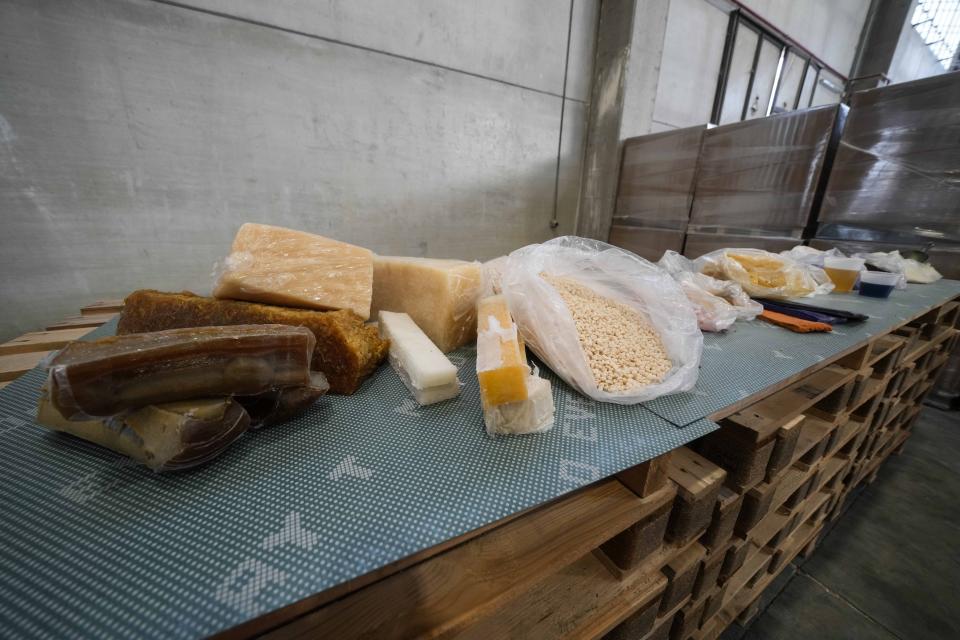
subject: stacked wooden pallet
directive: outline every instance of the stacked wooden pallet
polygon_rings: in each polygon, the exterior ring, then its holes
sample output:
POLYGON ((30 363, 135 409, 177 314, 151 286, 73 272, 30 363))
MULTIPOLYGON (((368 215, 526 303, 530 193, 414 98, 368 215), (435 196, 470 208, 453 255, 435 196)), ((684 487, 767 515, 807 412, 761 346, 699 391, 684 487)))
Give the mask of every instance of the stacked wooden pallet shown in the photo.
MULTIPOLYGON (((841 513, 845 499, 859 483, 869 481, 887 455, 901 447, 919 411, 921 401, 956 340, 960 305, 949 303, 892 334, 882 336, 722 419, 720 431, 485 532, 470 533, 451 550, 429 550, 409 560, 414 565, 362 588, 358 585, 302 603, 306 615, 271 629, 273 637, 306 636, 318 633, 348 637, 460 637, 714 639, 734 620, 746 621, 756 610, 760 593, 798 555, 812 552, 827 520, 841 513)), ((264 619, 237 631, 238 636, 264 632, 264 619)))
POLYGON ((797 555, 812 553, 827 520, 839 517, 849 494, 863 482, 872 482, 880 465, 891 453, 902 448, 921 409, 921 402, 960 338, 960 305, 950 302, 890 334, 880 336, 845 357, 721 421, 721 428, 691 446, 727 472, 726 487, 741 497, 741 504, 729 545, 729 558, 714 584, 684 607, 681 613, 703 612, 695 625, 679 614, 671 623, 669 635, 647 637, 714 639, 734 620, 744 624, 757 612, 760 594, 797 555), (720 600, 719 606, 710 602, 712 597, 720 600))
POLYGON ((122 308, 123 300, 101 300, 82 308, 79 315, 69 317, 58 323, 48 326, 46 330, 28 333, 0 345, 0 389, 34 367, 52 351, 61 348, 70 342, 80 338, 115 317, 122 308))
MULTIPOLYGON (((828 519, 838 517, 848 496, 860 483, 872 481, 885 458, 903 447, 927 392, 959 339, 960 304, 952 301, 824 366, 722 416, 721 429, 697 441, 544 505, 454 539, 231 630, 227 635, 372 637, 577 638, 715 639, 734 619, 744 622, 757 611, 760 594, 797 555, 811 553, 828 519)), ((2 346, 20 350, 1 353, 44 353, 80 335, 26 336, 2 346)))

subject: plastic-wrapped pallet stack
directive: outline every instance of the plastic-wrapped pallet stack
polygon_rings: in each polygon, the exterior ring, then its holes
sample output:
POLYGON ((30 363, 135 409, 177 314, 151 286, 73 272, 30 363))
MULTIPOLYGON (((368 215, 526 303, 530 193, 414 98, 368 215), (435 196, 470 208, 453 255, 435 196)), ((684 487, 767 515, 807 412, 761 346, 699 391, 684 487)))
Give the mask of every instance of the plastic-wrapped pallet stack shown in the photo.
POLYGON ((704 133, 684 254, 694 258, 716 249, 730 247, 754 247, 776 252, 799 244, 818 204, 846 113, 846 107, 839 104, 785 113, 711 128, 704 133))
POLYGON ((701 125, 632 138, 625 141, 616 205, 609 242, 652 261, 657 261, 666 250, 681 252, 688 221, 701 142, 707 126, 701 125))

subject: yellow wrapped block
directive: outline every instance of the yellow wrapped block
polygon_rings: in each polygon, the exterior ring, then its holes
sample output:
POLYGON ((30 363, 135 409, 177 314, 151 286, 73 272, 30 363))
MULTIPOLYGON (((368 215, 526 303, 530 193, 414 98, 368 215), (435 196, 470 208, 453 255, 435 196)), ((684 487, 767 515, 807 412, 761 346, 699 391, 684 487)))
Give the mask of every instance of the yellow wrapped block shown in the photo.
POLYGON ((482 299, 478 304, 477 371, 483 408, 526 400, 528 396, 526 378, 531 374, 526 359, 524 346, 518 335, 517 327, 510 314, 505 297, 497 295, 482 299))

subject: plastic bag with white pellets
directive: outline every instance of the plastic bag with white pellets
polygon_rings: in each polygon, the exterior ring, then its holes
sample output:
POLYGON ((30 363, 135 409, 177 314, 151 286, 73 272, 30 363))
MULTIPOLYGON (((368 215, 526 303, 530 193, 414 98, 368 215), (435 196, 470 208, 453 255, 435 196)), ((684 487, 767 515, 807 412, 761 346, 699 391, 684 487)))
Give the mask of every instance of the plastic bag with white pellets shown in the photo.
POLYGON ((567 383, 594 400, 631 405, 695 387, 703 342, 695 310, 678 284, 666 271, 634 254, 598 241, 572 236, 567 236, 520 248, 509 255, 501 273, 500 285, 523 339, 535 354, 567 383))

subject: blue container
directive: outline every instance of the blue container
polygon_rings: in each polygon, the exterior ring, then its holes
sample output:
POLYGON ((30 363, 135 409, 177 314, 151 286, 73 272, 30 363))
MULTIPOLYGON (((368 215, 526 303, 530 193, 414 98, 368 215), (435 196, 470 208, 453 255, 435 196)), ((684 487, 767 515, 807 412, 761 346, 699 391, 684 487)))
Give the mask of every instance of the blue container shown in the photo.
POLYGON ((861 282, 860 285, 859 291, 861 295, 878 298, 888 298, 894 289, 894 285, 887 285, 861 282))

